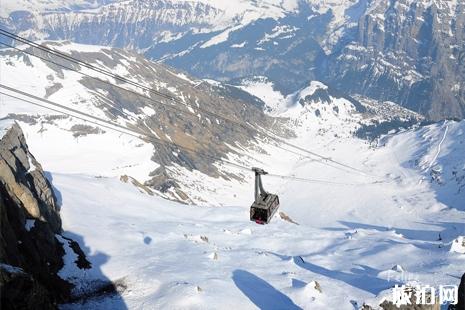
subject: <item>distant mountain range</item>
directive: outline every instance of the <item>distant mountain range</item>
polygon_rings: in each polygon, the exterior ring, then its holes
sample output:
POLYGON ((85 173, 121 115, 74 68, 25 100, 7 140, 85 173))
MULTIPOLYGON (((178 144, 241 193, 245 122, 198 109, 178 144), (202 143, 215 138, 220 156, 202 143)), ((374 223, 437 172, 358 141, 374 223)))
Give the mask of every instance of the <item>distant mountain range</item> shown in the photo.
POLYGON ((0 26, 33 39, 68 39, 76 42, 129 48, 137 50, 153 60, 160 60, 198 77, 226 81, 256 76, 267 76, 283 94, 290 94, 305 86, 312 80, 319 80, 349 94, 365 95, 373 99, 393 101, 435 120, 446 118, 465 118, 465 3, 458 1, 432 0, 394 0, 390 1, 368 0, 325 1, 319 0, 290 0, 242 1, 233 2, 213 0, 189 1, 180 0, 144 1, 137 0, 121 1, 81 1, 68 0, 50 4, 46 1, 26 1, 21 5, 2 6, 0 26))

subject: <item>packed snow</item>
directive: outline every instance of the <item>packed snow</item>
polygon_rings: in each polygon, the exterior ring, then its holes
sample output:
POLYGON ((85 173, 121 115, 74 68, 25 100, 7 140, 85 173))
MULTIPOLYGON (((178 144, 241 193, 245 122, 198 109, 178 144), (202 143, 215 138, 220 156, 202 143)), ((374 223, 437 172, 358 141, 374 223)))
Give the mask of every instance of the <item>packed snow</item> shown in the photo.
POLYGON ((265 77, 256 77, 252 79, 247 79, 241 82, 242 83, 238 87, 246 91, 262 100, 266 104, 268 112, 273 112, 277 111, 282 112, 285 107, 283 107, 283 102, 285 106, 286 98, 277 90, 275 90, 274 84, 265 77))
MULTIPOLYGON (((223 207, 186 206, 140 193, 136 188, 113 177, 103 178, 90 175, 53 173, 53 182, 63 199, 62 214, 65 236, 79 239, 94 267, 89 272, 73 268, 74 254, 69 254, 68 262, 61 274, 65 278, 93 280, 100 278, 126 283, 127 289, 121 293, 122 303, 128 307, 216 309, 234 305, 243 309, 263 308, 352 309, 367 302, 375 306, 391 295, 387 293, 396 283, 417 283, 432 285, 457 284, 457 277, 462 274, 465 258, 454 240, 465 234, 464 191, 451 179, 444 185, 456 199, 456 205, 446 204, 434 182, 418 182, 429 176, 422 169, 411 165, 413 159, 426 157, 437 148, 437 139, 442 138, 441 126, 434 125, 416 130, 412 129, 393 137, 385 137, 386 144, 375 149, 360 141, 339 139, 326 149, 332 158, 344 156, 345 162, 358 166, 377 177, 372 177, 330 168, 316 161, 292 156, 284 152, 260 158, 269 164, 265 167, 301 177, 341 181, 346 184, 317 184, 271 178, 265 178, 265 188, 280 195, 281 209, 296 225, 278 214, 268 226, 261 226, 248 221, 248 209, 253 196, 251 176, 243 185, 231 184, 230 193, 239 196, 240 203, 231 204, 228 196, 222 196, 223 207), (417 137, 422 134, 431 136, 430 148, 425 149, 417 137)), ((443 165, 453 166, 461 162, 449 160, 464 151, 465 142, 461 133, 465 128, 463 122, 451 124, 455 135, 447 138, 460 145, 460 149, 443 151, 439 158, 443 165)), ((117 305, 115 298, 90 300, 87 306, 103 308, 117 305)), ((314 148, 324 147, 307 137, 301 139, 314 148)), ((463 157, 460 168, 464 175, 463 157)))

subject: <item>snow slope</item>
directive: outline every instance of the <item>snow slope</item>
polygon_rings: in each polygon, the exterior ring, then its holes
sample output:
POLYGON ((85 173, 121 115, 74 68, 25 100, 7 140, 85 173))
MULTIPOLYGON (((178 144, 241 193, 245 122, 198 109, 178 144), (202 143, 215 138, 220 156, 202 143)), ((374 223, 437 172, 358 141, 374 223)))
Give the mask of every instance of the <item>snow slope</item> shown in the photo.
MULTIPOLYGON (((92 270, 80 271, 74 265, 75 255, 68 249, 67 263, 60 274, 80 284, 106 278, 125 285, 118 297, 90 299, 84 304, 84 308, 115 309, 160 308, 227 309, 231 305, 247 309, 261 308, 352 309, 366 302, 375 306, 387 295, 392 285, 402 283, 417 283, 433 285, 455 284, 462 271, 465 258, 462 254, 449 251, 452 240, 465 233, 465 212, 463 182, 465 165, 463 157, 465 123, 448 122, 410 130, 381 139, 380 147, 374 148, 360 139, 350 138, 329 139, 330 135, 300 135, 295 142, 366 171, 370 176, 329 167, 320 162, 267 147, 272 155, 250 153, 269 171, 327 180, 345 184, 319 184, 269 177, 265 178, 265 188, 280 195, 281 208, 297 225, 277 216, 270 225, 260 226, 248 221, 248 209, 253 195, 251 174, 244 183, 229 182, 228 194, 215 196, 223 207, 186 206, 141 193, 138 188, 122 182, 116 177, 60 172, 57 167, 50 176, 62 203, 61 213, 66 236, 72 237, 80 242, 93 266, 92 270), (439 184, 429 178, 431 161, 442 167, 444 183, 439 184), (452 180, 452 171, 457 171, 460 182, 452 180), (448 203, 443 198, 451 199, 455 204, 448 203)), ((31 151, 40 150, 33 137, 29 136, 31 151)), ((72 161, 75 166, 85 163, 87 159, 77 157, 72 161)), ((67 309, 83 308, 81 303, 63 307, 67 309)), ((42 148, 42 160, 47 155, 42 148)))
MULTIPOLYGON (((193 174, 189 168, 192 160, 200 167, 203 160, 209 160, 208 155, 223 156, 231 152, 244 153, 245 146, 252 140, 253 134, 237 124, 249 122, 266 126, 266 120, 262 110, 243 101, 238 105, 238 100, 190 77, 162 65, 150 62, 135 54, 126 51, 66 42, 47 42, 50 46, 71 54, 100 68, 131 79, 160 93, 177 97, 178 102, 146 92, 139 87, 121 84, 128 92, 46 62, 31 56, 25 56, 9 49, 0 52, 0 83, 65 106, 123 126, 129 126, 139 132, 148 132, 156 138, 191 148, 204 148, 205 152, 200 156, 172 147, 165 147, 103 128, 77 118, 66 116, 56 111, 47 110, 16 99, 0 96, 0 118, 9 117, 19 121, 30 140, 30 144, 36 145, 36 156, 52 172, 80 173, 119 177, 127 175, 142 183, 151 180, 161 163, 168 167, 168 182, 177 181, 177 185, 165 188, 163 193, 152 184, 154 191, 162 196, 194 203, 215 204, 214 200, 201 197, 212 191, 211 184, 227 185, 228 179, 215 180, 214 174, 199 168, 193 174), (211 115, 208 111, 235 118, 236 124, 224 124, 224 120, 211 115), (203 181, 193 189, 192 176, 203 181), (80 164, 71 164, 80 157, 80 164), (181 197, 184 186, 187 194, 181 197)), ((110 83, 116 82, 112 79, 84 68, 76 67, 84 73, 110 83)), ((207 169, 212 171, 209 161, 207 169)))
POLYGON ((90 0, 52 0, 54 1, 46 0, 17 0, 15 1, 2 1, 1 6, 0 13, 0 17, 7 18, 12 12, 19 11, 28 11, 32 12, 37 13, 45 12, 51 10, 70 10, 74 8, 89 8, 93 6, 97 6, 100 1, 90 0))
MULTIPOLYGON (((31 150, 48 170, 62 202, 61 212, 66 235, 80 242, 93 266, 91 270, 77 270, 74 264, 75 254, 68 248, 67 264, 60 274, 84 286, 99 279, 110 279, 123 285, 118 297, 89 299, 84 308, 115 309, 162 308, 225 309, 232 305, 246 309, 260 308, 351 309, 366 302, 376 307, 395 283, 455 284, 463 269, 465 257, 461 254, 449 251, 452 240, 465 233, 465 212, 463 182, 465 165, 463 157, 465 123, 448 122, 410 130, 381 139, 379 148, 349 135, 334 137, 338 129, 330 126, 321 132, 312 112, 309 120, 296 127, 298 137, 292 142, 363 170, 366 174, 325 164, 322 160, 296 155, 265 144, 266 153, 248 151, 257 161, 242 157, 233 159, 260 166, 273 173, 324 180, 335 183, 316 183, 270 177, 265 177, 265 188, 280 195, 281 209, 296 225, 277 216, 270 225, 260 226, 248 221, 248 208, 253 198, 253 176, 226 166, 231 173, 245 176, 242 181, 210 179, 194 172, 189 177, 194 192, 202 184, 213 190, 202 198, 219 207, 186 206, 148 195, 132 185, 121 182, 118 173, 102 176, 100 172, 122 160, 93 163, 85 155, 90 151, 95 159, 105 152, 105 146, 127 158, 127 162, 140 163, 146 146, 140 148, 140 156, 132 141, 116 135, 80 139, 74 146, 64 145, 76 152, 72 155, 55 151, 59 141, 69 142, 50 127, 41 140, 39 128, 22 123, 31 150), (430 177, 432 167, 440 165, 444 182, 440 184, 430 177), (89 149, 99 144, 101 148, 89 149)), ((63 308, 80 309, 82 304, 71 304, 63 308)), ((295 107, 300 115, 306 109, 295 107)))
MULTIPOLYGON (((355 309, 366 303, 376 307, 383 298, 390 298, 390 288, 399 283, 418 283, 426 285, 456 284, 463 271, 465 255, 449 251, 452 239, 465 234, 465 191, 450 180, 442 186, 455 194, 455 206, 442 201, 436 183, 427 181, 418 182, 428 176, 427 170, 407 164, 413 160, 428 159, 436 150, 444 131, 442 125, 432 125, 385 138, 386 145, 374 149, 359 141, 340 139, 327 149, 330 156, 345 154, 345 161, 354 164, 361 163, 363 168, 379 177, 378 183, 365 176, 329 168, 312 161, 283 154, 261 157, 278 169, 288 169, 297 176, 344 181, 347 185, 317 184, 271 178, 265 178, 265 187, 280 194, 281 208, 298 226, 277 216, 270 225, 260 226, 248 221, 248 209, 252 196, 252 179, 243 187, 232 187, 230 191, 241 197, 242 204, 230 204, 230 197, 223 197, 224 207, 218 208, 181 205, 139 193, 137 189, 114 178, 98 178, 90 176, 53 173, 53 181, 63 199, 62 216, 66 234, 80 236, 91 262, 102 270, 103 275, 73 269, 74 255, 68 255, 69 262, 61 274, 66 277, 73 276, 89 280, 103 276, 124 283, 128 287, 120 296, 128 308, 153 308, 226 309, 233 305, 242 309, 264 308, 269 309, 295 308, 314 309, 355 309), (423 136, 430 138, 427 147, 421 140, 423 136)), ((445 165, 443 172, 457 166, 462 176, 465 172, 463 156, 465 122, 448 124, 450 132, 436 161, 445 165), (450 143, 455 147, 443 148, 450 143)), ((108 309, 123 306, 116 298, 91 300, 85 306, 108 309)), ((317 148, 319 143, 312 142, 312 147, 317 148)), ((67 305, 72 309, 81 305, 67 305)))

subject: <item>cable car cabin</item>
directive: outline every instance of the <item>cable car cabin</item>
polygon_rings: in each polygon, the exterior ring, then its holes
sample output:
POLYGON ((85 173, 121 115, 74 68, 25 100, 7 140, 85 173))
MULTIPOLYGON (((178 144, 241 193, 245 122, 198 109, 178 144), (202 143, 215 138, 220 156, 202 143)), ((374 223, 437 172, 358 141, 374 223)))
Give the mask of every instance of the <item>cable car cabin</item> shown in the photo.
POLYGON ((261 197, 259 202, 254 202, 250 209, 250 219, 255 222, 259 224, 268 224, 273 216, 279 208, 279 198, 277 195, 269 194, 265 198, 261 197))
POLYGON ((250 220, 255 222, 259 224, 268 224, 278 209, 279 207, 279 197, 276 195, 268 193, 264 190, 261 179, 261 175, 268 174, 263 169, 257 168, 251 168, 255 173, 255 200, 252 205, 250 209, 250 220))

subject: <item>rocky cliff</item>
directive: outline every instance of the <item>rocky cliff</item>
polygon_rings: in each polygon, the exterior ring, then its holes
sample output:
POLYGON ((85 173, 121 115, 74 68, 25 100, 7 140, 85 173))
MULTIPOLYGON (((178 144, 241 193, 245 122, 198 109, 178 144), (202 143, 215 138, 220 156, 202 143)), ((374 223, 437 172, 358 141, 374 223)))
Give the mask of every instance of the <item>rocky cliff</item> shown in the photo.
POLYGON ((347 38, 348 44, 338 52, 329 57, 326 78, 335 86, 347 92, 363 94, 376 99, 393 101, 436 120, 450 117, 461 118, 465 117, 465 69, 463 60, 464 56, 465 24, 465 4, 460 1, 450 1, 436 0, 432 1, 393 0, 389 1, 372 1, 369 8, 359 19, 356 35, 347 38))
POLYGON ((55 308, 57 304, 66 300, 70 293, 71 285, 56 274, 63 266, 63 257, 65 253, 62 244, 57 240, 56 235, 61 233, 61 222, 59 214, 59 206, 51 185, 45 176, 41 166, 29 151, 23 134, 19 126, 14 123, 10 123, 6 126, 0 126, 0 251, 0 293, 2 309, 48 309, 55 308))

